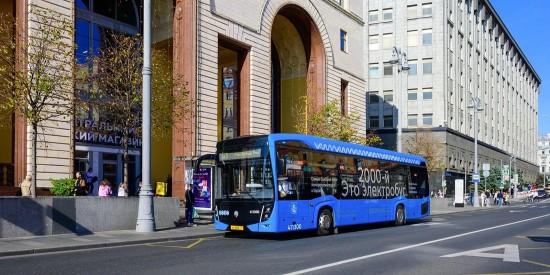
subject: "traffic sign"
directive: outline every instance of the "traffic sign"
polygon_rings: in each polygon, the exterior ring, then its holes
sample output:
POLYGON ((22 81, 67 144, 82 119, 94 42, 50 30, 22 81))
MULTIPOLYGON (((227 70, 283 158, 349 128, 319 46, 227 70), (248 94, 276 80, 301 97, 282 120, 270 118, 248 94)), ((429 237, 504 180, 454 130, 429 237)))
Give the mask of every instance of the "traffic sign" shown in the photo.
POLYGON ((474 173, 472 176, 472 181, 475 182, 479 182, 480 180, 480 175, 478 173, 474 173))
POLYGON ((482 175, 485 177, 487 177, 491 174, 490 173, 488 170, 484 170, 482 175))
POLYGON ((490 169, 490 165, 489 163, 485 163, 481 166, 483 167, 482 170, 487 171, 491 170, 490 169))

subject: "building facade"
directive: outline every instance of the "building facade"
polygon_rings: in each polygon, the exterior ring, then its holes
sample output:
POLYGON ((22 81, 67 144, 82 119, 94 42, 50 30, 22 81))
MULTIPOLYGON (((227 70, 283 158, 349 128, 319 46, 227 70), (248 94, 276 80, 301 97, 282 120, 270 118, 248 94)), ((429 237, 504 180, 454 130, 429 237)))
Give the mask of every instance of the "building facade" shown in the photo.
MULTIPOLYGON (((169 137, 152 141, 152 182, 171 180, 173 195, 183 197, 184 183, 190 181, 195 160, 202 155, 214 152, 217 141, 238 136, 296 131, 295 126, 301 118, 295 111, 307 104, 322 105, 336 98, 344 111, 354 111, 361 114, 357 129, 376 130, 384 140, 385 146, 394 149, 398 114, 402 114, 402 126, 405 136, 420 128, 431 128, 435 138, 445 145, 445 164, 434 186, 472 174, 474 145, 473 112, 468 106, 470 98, 479 98, 484 110, 478 113, 479 164, 488 163, 494 166, 510 162, 515 155, 520 168, 526 171, 526 181, 534 181, 537 172, 535 147, 540 79, 488 1, 478 0, 456 0, 440 1, 418 0, 401 1, 295 0, 234 1, 212 0, 152 0, 152 47, 166 50, 174 64, 173 70, 181 75, 195 104, 192 121, 178 121, 169 137), (410 71, 399 73, 389 62, 393 47, 398 47, 407 54, 410 71)), ((75 118, 45 132, 43 147, 39 148, 37 187, 48 188, 50 178, 72 177, 74 171, 92 168, 99 178, 109 178, 116 183, 122 180, 122 160, 115 133, 108 135, 100 130, 117 128, 106 118, 91 114, 83 118, 75 118)), ((28 5, 50 8, 75 21, 75 41, 78 46, 75 56, 77 60, 101 47, 108 31, 132 34, 141 33, 143 12, 141 0, 112 1, 108 0, 14 0, 2 2, 1 10, 16 16, 29 26, 28 5)), ((4 170, 4 186, 15 186, 29 172, 28 127, 21 117, 14 114, 12 127, 0 128, 0 163, 4 170)), ((140 175, 141 144, 137 140, 131 152, 130 186, 135 186, 140 175)))
POLYGON ((448 191, 455 179, 466 178, 466 182, 472 181, 470 177, 474 170, 474 108, 469 108, 472 99, 479 99, 481 109, 477 107, 478 133, 478 172, 483 163, 489 163, 491 167, 499 167, 516 159, 526 182, 534 182, 537 175, 536 146, 538 96, 540 89, 541 80, 490 3, 482 0, 416 1, 387 1, 369 0, 365 10, 368 14, 367 27, 368 49, 365 63, 369 66, 367 110, 368 128, 378 130, 388 146, 395 144, 398 113, 402 114, 403 136, 411 135, 419 128, 430 129, 435 139, 445 144, 445 162, 441 177, 434 177, 441 183, 445 180, 448 191), (389 62, 394 45, 406 53, 410 70, 398 73, 389 62), (400 104, 396 104, 396 99, 403 99, 400 104))
POLYGON ((550 176, 550 134, 546 134, 548 135, 538 137, 538 141, 537 142, 538 148, 537 155, 539 167, 540 168, 539 173, 546 177, 550 176))
MULTIPOLYGON (((241 135, 296 131, 295 126, 299 118, 295 111, 306 103, 320 106, 333 99, 342 100, 344 110, 365 110, 364 92, 365 86, 363 59, 363 6, 361 2, 335 1, 281 0, 267 1, 153 0, 153 27, 152 31, 153 47, 166 49, 174 63, 174 71, 183 76, 186 87, 195 103, 193 121, 177 121, 171 137, 152 143, 152 181, 164 181, 169 175, 172 179, 173 195, 183 197, 184 183, 190 181, 194 162, 201 155, 214 152, 216 141, 241 135)), ((91 112, 87 117, 73 118, 61 134, 55 131, 45 134, 45 140, 55 137, 63 140, 64 147, 58 149, 65 157, 62 161, 52 154, 52 147, 42 148, 51 158, 38 160, 37 188, 46 188, 50 186, 49 178, 72 177, 74 171, 92 169, 99 178, 109 178, 113 183, 122 180, 122 168, 121 151, 117 143, 116 125, 111 125, 108 118, 91 112)), ((74 40, 78 46, 75 56, 77 61, 104 46, 105 40, 112 31, 131 35, 142 32, 142 2, 137 0, 118 1, 102 0, 53 1, 15 0, 3 10, 19 17, 27 15, 29 4, 51 9, 74 20, 76 33, 74 40)), ((19 131, 25 137, 27 128, 24 118, 14 115, 12 127, 3 131, 17 134, 3 146, 10 149, 1 161, 11 174, 9 186, 20 182, 29 170, 26 146, 29 140, 16 138, 19 131)), ((140 144, 138 140, 131 152, 130 185, 136 185, 140 175, 140 144)), ((365 121, 363 115, 358 127, 364 129, 365 121)))

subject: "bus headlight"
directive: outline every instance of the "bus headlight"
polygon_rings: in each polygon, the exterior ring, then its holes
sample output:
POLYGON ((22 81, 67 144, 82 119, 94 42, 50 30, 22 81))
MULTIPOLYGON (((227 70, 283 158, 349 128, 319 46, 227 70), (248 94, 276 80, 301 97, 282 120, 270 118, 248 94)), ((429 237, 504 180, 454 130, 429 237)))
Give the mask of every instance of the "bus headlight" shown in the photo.
POLYGON ((263 207, 261 217, 261 221, 267 221, 270 217, 272 213, 273 207, 273 205, 271 204, 265 204, 263 207))

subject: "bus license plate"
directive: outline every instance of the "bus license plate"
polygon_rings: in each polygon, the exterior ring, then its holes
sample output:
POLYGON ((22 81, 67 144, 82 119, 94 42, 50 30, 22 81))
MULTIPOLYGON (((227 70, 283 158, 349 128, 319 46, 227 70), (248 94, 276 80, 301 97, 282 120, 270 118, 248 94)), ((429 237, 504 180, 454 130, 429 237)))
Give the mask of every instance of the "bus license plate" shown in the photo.
POLYGON ((245 228, 241 225, 231 225, 230 228, 232 230, 243 231, 244 229, 245 228))

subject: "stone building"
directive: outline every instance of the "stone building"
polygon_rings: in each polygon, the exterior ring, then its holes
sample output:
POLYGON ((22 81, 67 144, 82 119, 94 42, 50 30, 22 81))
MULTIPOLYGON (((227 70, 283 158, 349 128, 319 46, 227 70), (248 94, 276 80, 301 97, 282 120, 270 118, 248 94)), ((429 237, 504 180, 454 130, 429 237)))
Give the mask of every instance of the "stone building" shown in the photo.
POLYGON ((369 75, 367 82, 367 105, 368 129, 377 129, 389 147, 395 145, 398 114, 402 114, 403 139, 411 135, 419 128, 429 129, 435 139, 445 144, 445 161, 440 173, 431 182, 436 186, 445 181, 449 192, 455 179, 465 179, 468 183, 474 170, 474 108, 469 108, 472 99, 478 99, 480 104, 477 109, 478 131, 478 171, 482 171, 482 163, 489 163, 491 167, 499 167, 517 157, 518 167, 525 171, 524 178, 525 182, 534 182, 537 175, 536 151, 538 104, 541 80, 489 1, 476 0, 466 1, 459 0, 439 1, 390 1, 368 0, 366 6, 366 34, 368 45, 365 63, 368 67, 369 75), (389 62, 394 45, 406 54, 410 70, 397 73, 389 62))
MULTIPOLYGON (((182 197, 185 182, 189 181, 195 160, 203 154, 214 153, 216 141, 237 136, 295 131, 294 126, 301 118, 292 113, 302 105, 304 97, 317 106, 337 98, 343 111, 355 111, 361 115, 357 129, 377 130, 387 147, 394 149, 398 114, 402 114, 402 126, 405 137, 421 126, 431 129, 436 139, 445 145, 445 163, 434 183, 436 187, 473 172, 473 110, 468 108, 469 98, 479 98, 484 110, 478 113, 479 164, 507 162, 515 154, 529 181, 534 180, 537 171, 536 154, 528 151, 536 145, 538 93, 541 80, 489 2, 482 0, 456 0, 440 1, 420 0, 398 1, 367 0, 363 1, 335 0, 232 0, 152 0, 152 47, 166 49, 177 73, 183 75, 186 86, 196 103, 193 120, 189 123, 179 122, 178 128, 191 130, 177 131, 152 143, 152 182, 165 181, 171 174, 173 195, 182 197), (411 70, 399 74, 389 62, 394 45, 406 53, 411 70), (404 100, 401 108, 395 103, 400 97, 404 100)), ((50 178, 72 177, 74 171, 92 167, 96 176, 118 182, 122 181, 122 156, 119 148, 106 137, 101 142, 86 138, 102 125, 109 128, 108 118, 88 117, 62 122, 44 132, 44 141, 38 149, 38 188, 50 187, 50 178)), ((0 3, 0 11, 14 15, 26 26, 32 25, 29 18, 29 4, 49 8, 75 21, 77 51, 74 57, 78 59, 102 46, 107 32, 114 31, 131 35, 142 32, 142 0, 113 1, 109 0, 11 0, 0 3)), ((13 115, 11 127, 0 128, 0 165, 3 172, 0 183, 4 189, 21 181, 29 171, 28 126, 20 116, 13 115)), ((131 151, 129 186, 134 189, 141 174, 141 148, 138 140, 131 151)))

